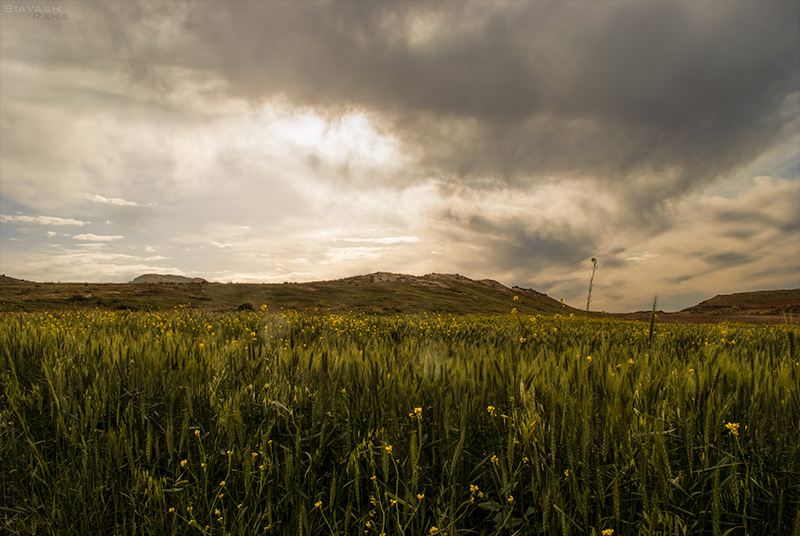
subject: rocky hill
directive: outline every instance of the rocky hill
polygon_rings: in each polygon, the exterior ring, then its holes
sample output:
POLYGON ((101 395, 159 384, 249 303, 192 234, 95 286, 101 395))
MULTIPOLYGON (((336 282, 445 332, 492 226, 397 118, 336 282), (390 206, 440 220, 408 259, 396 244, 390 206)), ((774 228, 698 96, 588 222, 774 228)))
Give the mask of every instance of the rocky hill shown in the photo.
POLYGON ((159 274, 145 274, 137 277, 129 282, 134 284, 151 283, 208 283, 204 278, 191 278, 179 275, 159 274))
POLYGON ((128 284, 52 283, 37 283, 0 276, 0 311, 51 311, 77 309, 163 310, 183 305, 214 311, 231 311, 252 306, 257 309, 266 304, 270 311, 293 310, 326 313, 363 312, 371 314, 436 313, 466 314, 470 313, 505 314, 515 308, 522 314, 582 313, 532 289, 515 287, 509 288, 496 281, 488 280, 475 281, 457 274, 431 274, 420 276, 380 272, 337 280, 299 283, 269 284, 211 283, 201 278, 149 274, 138 277, 128 284))
POLYGON ((762 291, 717 295, 694 306, 682 310, 681 313, 716 315, 733 315, 738 314, 761 315, 782 315, 787 314, 800 315, 800 289, 791 289, 789 290, 780 290, 762 291))

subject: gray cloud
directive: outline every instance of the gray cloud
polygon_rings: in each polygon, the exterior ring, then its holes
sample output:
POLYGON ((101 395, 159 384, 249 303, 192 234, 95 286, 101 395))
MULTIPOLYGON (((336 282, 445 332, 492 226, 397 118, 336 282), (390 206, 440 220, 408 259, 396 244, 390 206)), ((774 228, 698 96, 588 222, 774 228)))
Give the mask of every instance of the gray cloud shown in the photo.
MULTIPOLYGON (((630 292, 646 295, 662 283, 694 298, 704 287, 759 285, 795 280, 800 197, 796 149, 800 134, 800 8, 797 3, 623 2, 364 2, 360 1, 59 2, 71 20, 46 26, 16 14, 2 16, 0 77, 3 214, 19 214, 3 225, 33 242, 38 213, 86 223, 87 235, 124 238, 102 242, 107 255, 127 255, 151 243, 171 251, 169 270, 276 278, 328 278, 377 269, 414 272, 451 271, 526 285, 583 302, 593 257, 600 259, 593 303, 610 309, 630 292), (386 244, 387 237, 416 237, 418 241, 386 244), (794 265, 768 274, 763 263, 794 265)), ((4 264, 23 269, 33 262, 20 244, 4 243, 4 264)), ((66 256, 62 268, 79 258, 66 256)))
POLYGON ((646 206, 681 193, 747 162, 773 143, 783 128, 782 106, 798 89, 798 7, 796 3, 654 3, 605 2, 601 4, 522 2, 465 3, 371 2, 244 2, 111 3, 76 4, 93 27, 78 40, 50 49, 46 61, 122 73, 142 87, 168 94, 203 79, 215 84, 205 97, 234 97, 258 103, 277 98, 335 115, 355 108, 363 109, 403 142, 420 163, 451 177, 491 176, 524 183, 534 177, 589 175, 611 183, 640 178, 630 202, 646 206))

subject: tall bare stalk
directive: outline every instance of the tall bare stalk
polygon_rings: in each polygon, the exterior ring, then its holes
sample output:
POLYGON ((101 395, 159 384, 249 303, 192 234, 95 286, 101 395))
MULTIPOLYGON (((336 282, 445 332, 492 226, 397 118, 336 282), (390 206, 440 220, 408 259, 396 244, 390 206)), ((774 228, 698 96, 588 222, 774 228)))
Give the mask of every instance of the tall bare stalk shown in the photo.
POLYGON ((595 275, 597 263, 597 259, 593 257, 591 260, 593 264, 593 269, 588 292, 587 301, 587 305, 586 310, 589 311, 593 282, 595 275))

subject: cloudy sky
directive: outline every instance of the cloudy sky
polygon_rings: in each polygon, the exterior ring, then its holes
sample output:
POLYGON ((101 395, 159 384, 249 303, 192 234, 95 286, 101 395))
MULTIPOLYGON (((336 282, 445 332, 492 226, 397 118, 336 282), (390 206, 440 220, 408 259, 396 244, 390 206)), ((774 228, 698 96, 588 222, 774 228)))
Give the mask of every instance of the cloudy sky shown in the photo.
POLYGON ((591 308, 612 311, 646 309, 657 292, 661 309, 676 310, 720 293, 800 287, 800 2, 575 2, 161 1, 2 1, 0 31, 0 273, 37 281, 123 282, 149 272, 199 276, 218 281, 267 282, 323 280, 379 271, 417 274, 444 272, 533 288, 584 308, 593 258, 598 258, 591 308))

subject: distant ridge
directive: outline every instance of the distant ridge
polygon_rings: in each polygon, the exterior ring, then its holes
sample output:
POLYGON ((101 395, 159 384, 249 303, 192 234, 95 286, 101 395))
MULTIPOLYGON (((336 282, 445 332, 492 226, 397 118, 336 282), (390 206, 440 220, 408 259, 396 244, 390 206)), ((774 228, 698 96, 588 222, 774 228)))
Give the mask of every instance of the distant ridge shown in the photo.
POLYGON ((162 274, 143 274, 134 279, 129 283, 207 283, 208 281, 202 278, 197 277, 193 278, 178 275, 162 274))
MULTIPOLYGON (((202 278, 165 274, 144 274, 127 283, 52 283, 28 281, 0 274, 0 313, 77 310, 170 310, 180 306, 219 312, 267 308, 268 312, 303 311, 324 314, 359 313, 388 315, 432 313, 439 314, 509 314, 515 310, 520 314, 600 316, 625 320, 650 321, 652 312, 602 313, 579 310, 530 288, 509 287, 490 279, 474 280, 458 274, 433 273, 420 276, 386 272, 377 272, 333 280, 296 283, 213 283, 202 278)), ((741 322, 756 323, 796 323, 800 314, 800 288, 719 295, 678 312, 658 312, 657 321, 669 323, 741 322)))
POLYGON ((711 315, 732 315, 745 313, 751 315, 767 315, 800 314, 800 289, 789 289, 783 290, 758 291, 717 295, 694 306, 681 310, 680 313, 687 313, 711 315))

